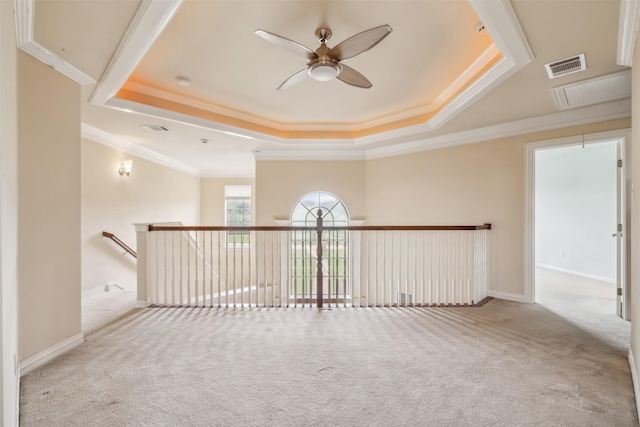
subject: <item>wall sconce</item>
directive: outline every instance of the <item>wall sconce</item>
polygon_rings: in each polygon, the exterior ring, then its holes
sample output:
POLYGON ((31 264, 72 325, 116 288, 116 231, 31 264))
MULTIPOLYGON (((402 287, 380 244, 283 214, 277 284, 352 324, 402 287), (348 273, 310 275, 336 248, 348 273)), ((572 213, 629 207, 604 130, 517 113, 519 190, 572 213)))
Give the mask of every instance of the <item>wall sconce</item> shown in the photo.
POLYGON ((132 169, 132 160, 126 160, 121 163, 121 165, 119 169, 119 174, 122 176, 126 174, 126 176, 130 176, 130 173, 132 169))

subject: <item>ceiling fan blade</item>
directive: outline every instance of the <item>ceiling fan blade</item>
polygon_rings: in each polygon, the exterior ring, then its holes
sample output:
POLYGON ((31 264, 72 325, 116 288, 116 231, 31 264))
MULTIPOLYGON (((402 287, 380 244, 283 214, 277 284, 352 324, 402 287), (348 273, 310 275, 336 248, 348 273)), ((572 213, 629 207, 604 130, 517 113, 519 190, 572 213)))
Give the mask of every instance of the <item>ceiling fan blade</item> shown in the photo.
POLYGON ((392 28, 388 25, 378 26, 360 33, 345 40, 329 50, 328 55, 332 58, 338 60, 345 60, 358 55, 370 49, 376 45, 392 32, 392 28))
POLYGON ((300 56, 304 56, 308 59, 312 59, 317 57, 316 53, 310 49, 298 43, 291 40, 275 34, 259 29, 255 31, 255 34, 261 37, 267 41, 271 43, 284 48, 300 56))
POLYGON ((302 70, 293 75, 283 82, 277 89, 278 90, 284 90, 296 84, 305 79, 308 75, 308 71, 306 68, 302 70))
POLYGON ((341 81, 350 85, 357 87, 364 88, 368 88, 372 87, 372 83, 365 77, 360 73, 354 69, 343 64, 342 64, 342 70, 336 78, 341 81))

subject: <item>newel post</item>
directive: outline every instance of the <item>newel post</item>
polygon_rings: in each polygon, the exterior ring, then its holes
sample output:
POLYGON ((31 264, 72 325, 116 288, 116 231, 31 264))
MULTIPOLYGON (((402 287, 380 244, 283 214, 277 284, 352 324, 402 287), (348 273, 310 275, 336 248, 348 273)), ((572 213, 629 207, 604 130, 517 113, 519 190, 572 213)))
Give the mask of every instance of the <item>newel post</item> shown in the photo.
POLYGON ((317 308, 323 308, 323 283, 322 260, 322 235, 323 227, 322 210, 318 208, 317 217, 317 308))
POLYGON ((136 232, 137 269, 137 289, 136 308, 145 308, 148 306, 147 283, 147 264, 148 260, 147 255, 147 239, 149 232, 149 223, 139 223, 134 225, 136 232))

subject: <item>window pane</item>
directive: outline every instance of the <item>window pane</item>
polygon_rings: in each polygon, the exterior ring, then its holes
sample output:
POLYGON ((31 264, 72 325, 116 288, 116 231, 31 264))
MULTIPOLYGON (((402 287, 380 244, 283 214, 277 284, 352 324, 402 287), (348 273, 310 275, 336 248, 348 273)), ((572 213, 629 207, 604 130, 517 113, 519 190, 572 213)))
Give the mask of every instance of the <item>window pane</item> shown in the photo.
MULTIPOLYGON (((226 200, 226 225, 230 227, 242 227, 251 226, 251 203, 250 199, 242 198, 230 198, 226 200)), ((227 232, 227 244, 232 245, 250 244, 250 232, 241 230, 233 230, 227 232)))

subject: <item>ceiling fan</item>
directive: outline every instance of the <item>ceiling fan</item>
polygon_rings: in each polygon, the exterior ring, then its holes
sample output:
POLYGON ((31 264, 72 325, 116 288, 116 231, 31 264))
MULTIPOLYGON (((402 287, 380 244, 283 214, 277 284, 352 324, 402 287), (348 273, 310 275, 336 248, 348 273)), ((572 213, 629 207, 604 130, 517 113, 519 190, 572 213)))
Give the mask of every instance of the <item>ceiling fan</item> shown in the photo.
POLYGON ((341 62, 352 58, 370 49, 376 45, 392 32, 392 28, 388 25, 383 25, 362 32, 345 40, 332 48, 327 47, 326 42, 332 35, 331 29, 323 28, 316 30, 315 34, 321 45, 315 52, 305 46, 284 37, 259 29, 254 33, 269 42, 289 50, 308 59, 307 67, 287 79, 277 89, 283 90, 299 82, 308 76, 318 81, 326 81, 337 79, 345 83, 356 87, 365 88, 373 87, 371 82, 359 72, 341 62))

